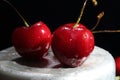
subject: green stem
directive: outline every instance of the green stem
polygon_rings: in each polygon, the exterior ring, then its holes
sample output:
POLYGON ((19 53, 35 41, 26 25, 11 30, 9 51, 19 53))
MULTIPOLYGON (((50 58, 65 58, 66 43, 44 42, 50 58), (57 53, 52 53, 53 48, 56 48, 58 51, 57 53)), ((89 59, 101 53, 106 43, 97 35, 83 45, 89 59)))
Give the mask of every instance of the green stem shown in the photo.
POLYGON ((92 0, 92 1, 95 7, 96 5, 97 7, 98 3, 96 0, 92 0))
POLYGON ((120 76, 116 76, 116 79, 114 80, 120 80, 120 76))
POLYGON ((95 25, 91 30, 92 30, 93 32, 94 28, 95 30, 98 25, 100 21, 100 19, 98 19, 96 24, 95 25))
POLYGON ((74 28, 76 28, 82 17, 86 4, 88 0, 85 0, 85 1, 81 10, 80 15, 77 20, 77 21, 74 26, 74 28))
POLYGON ((2 0, 7 3, 13 8, 23 21, 26 27, 29 27, 29 25, 23 17, 19 12, 9 1, 6 0, 2 0))
POLYGON ((92 31, 92 33, 111 33, 120 32, 120 30, 95 30, 97 31, 92 31))
POLYGON ((102 12, 98 14, 97 18, 97 22, 93 28, 91 29, 92 31, 96 29, 96 28, 100 22, 101 18, 104 16, 104 12, 102 12))

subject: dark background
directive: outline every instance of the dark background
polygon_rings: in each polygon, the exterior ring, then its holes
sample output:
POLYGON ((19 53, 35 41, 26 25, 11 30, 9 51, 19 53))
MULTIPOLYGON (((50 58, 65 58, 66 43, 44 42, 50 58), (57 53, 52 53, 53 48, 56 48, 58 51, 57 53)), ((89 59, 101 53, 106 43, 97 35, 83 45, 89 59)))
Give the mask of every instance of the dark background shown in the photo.
MULTIPOLYGON (((83 4, 84 0, 7 0, 10 2, 15 6, 22 15, 27 21, 30 25, 35 23, 39 21, 42 21, 46 23, 49 27, 52 33, 58 26, 59 26, 66 23, 74 22, 76 21, 78 16, 79 16, 80 11, 83 4)), ((105 29, 120 29, 120 5, 119 0, 98 0, 98 6, 96 7, 94 7, 91 1, 92 0, 88 0, 87 6, 86 7, 82 18, 81 21, 87 28, 91 29, 95 24, 97 20, 96 18, 97 14, 104 10, 105 14, 96 30, 105 29)), ((1 0, 0 1, 0 50, 7 48, 11 46, 12 46, 11 40, 11 36, 14 29, 19 26, 24 26, 24 24, 20 18, 12 8, 7 4, 1 0)), ((119 55, 120 55, 120 33, 96 33, 98 34, 94 34, 95 38, 95 45, 96 45, 103 48, 107 50, 115 57, 119 55)))

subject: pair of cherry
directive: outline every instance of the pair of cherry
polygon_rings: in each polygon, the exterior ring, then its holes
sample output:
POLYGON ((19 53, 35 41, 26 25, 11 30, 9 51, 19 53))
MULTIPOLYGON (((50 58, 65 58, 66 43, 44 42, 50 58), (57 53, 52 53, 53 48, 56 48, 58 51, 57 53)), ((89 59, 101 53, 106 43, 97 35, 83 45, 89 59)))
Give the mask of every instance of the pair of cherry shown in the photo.
POLYGON ((40 21, 33 25, 29 27, 24 27, 26 26, 16 28, 14 32, 13 31, 12 40, 13 44, 16 50, 19 54, 25 58, 33 59, 41 59, 46 55, 49 48, 51 46, 52 49, 54 54, 58 59, 63 64, 73 67, 80 65, 87 57, 93 49, 94 47, 94 38, 92 32, 85 27, 85 26, 81 24, 78 24, 75 26, 74 27, 75 23, 69 23, 61 26, 51 34, 50 30, 45 23, 44 23, 40 21))
MULTIPOLYGON (((92 51, 93 51, 94 47, 94 37, 92 33, 111 32, 120 32, 120 30, 105 30, 93 31, 95 29, 99 22, 101 18, 104 14, 103 12, 99 15, 97 16, 98 20, 97 24, 93 27, 92 32, 88 29, 82 24, 79 23, 83 12, 86 4, 87 0, 85 0, 83 7, 81 11, 81 13, 76 23, 71 23, 65 24, 61 26, 60 26, 51 34, 50 30, 46 24, 42 22, 41 21, 34 24, 30 26, 29 26, 25 20, 20 14, 17 10, 12 4, 5 0, 3 1, 7 2, 11 7, 13 7, 18 14, 23 20, 26 26, 16 28, 12 35, 12 39, 13 45, 18 53, 22 56, 22 57, 31 59, 32 60, 39 60, 46 56, 48 51, 50 47, 50 45, 52 49, 54 54, 60 62, 64 65, 66 65, 70 67, 74 67, 78 66, 85 61, 92 51)), ((116 67, 116 74, 119 75, 120 75, 120 57, 116 58, 115 57, 116 67)), ((92 0, 95 6, 97 5, 97 1, 96 0, 92 0)))
POLYGON ((17 10, 12 4, 5 0, 3 1, 7 2, 11 7, 15 8, 14 9, 23 20, 26 26, 16 28, 13 33, 12 35, 12 39, 13 45, 18 53, 23 57, 26 58, 32 59, 39 60, 43 58, 43 56, 46 56, 48 51, 51 46, 52 49, 54 54, 61 63, 68 66, 73 67, 79 66, 89 55, 94 48, 94 37, 91 31, 84 26, 84 25, 79 23, 80 20, 86 4, 87 0, 85 2, 83 7, 81 11, 80 17, 78 19, 76 23, 71 23, 65 24, 59 27, 52 33, 51 32, 49 28, 45 23, 41 21, 34 24, 30 26, 29 26, 25 20, 20 14, 17 10))

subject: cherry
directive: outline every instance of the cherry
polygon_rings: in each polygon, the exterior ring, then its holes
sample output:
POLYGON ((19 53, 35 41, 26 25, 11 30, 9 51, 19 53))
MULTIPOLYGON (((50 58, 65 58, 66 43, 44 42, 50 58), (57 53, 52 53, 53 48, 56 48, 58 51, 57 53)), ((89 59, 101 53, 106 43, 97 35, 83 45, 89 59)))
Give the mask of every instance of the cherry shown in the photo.
POLYGON ((3 0, 7 3, 15 10, 24 22, 24 23, 26 26, 19 27, 15 28, 14 32, 13 30, 12 38, 12 42, 15 49, 22 57, 34 60, 38 59, 42 59, 43 57, 44 56, 45 56, 51 44, 51 40, 52 36, 50 30, 47 25, 43 22, 41 21, 37 22, 34 24, 30 26, 28 24, 22 16, 12 4, 6 0, 3 0))
POLYGON ((116 75, 119 75, 120 77, 120 56, 115 58, 116 70, 116 75))
POLYGON ((76 28, 73 27, 75 23, 70 23, 63 25, 58 28, 53 34, 52 43, 52 48, 55 55, 60 61, 63 64, 71 67, 75 67, 78 66, 85 61, 90 54, 94 47, 94 37, 91 31, 87 29, 84 25, 80 24, 78 24, 76 28))
POLYGON ((65 24, 57 28, 53 33, 52 43, 51 46, 53 51, 55 55, 61 63, 67 66, 72 67, 76 67, 82 64, 87 58, 90 54, 94 48, 94 37, 91 31, 84 26, 83 24, 79 23, 80 20, 82 16, 82 14, 84 10, 87 0, 86 0, 83 7, 81 11, 81 13, 76 23, 71 23, 65 24))
POLYGON ((12 36, 12 41, 15 48, 18 53, 22 56, 26 58, 33 59, 41 59, 47 52, 50 46, 51 42, 51 33, 47 26, 47 25, 40 21, 41 22, 38 22, 34 24, 29 27, 24 27, 26 26, 16 28, 13 33, 12 36))

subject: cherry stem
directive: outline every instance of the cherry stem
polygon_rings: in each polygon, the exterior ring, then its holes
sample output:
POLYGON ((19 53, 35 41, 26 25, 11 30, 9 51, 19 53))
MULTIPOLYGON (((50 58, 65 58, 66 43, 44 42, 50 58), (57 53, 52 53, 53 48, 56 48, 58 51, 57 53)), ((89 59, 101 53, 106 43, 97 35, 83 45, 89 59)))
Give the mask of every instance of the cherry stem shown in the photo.
POLYGON ((116 79, 114 80, 120 80, 120 76, 116 76, 116 79))
POLYGON ((85 1, 82 8, 79 16, 76 23, 75 22, 74 28, 76 28, 82 17, 86 4, 88 0, 85 0, 85 1))
POLYGON ((98 4, 98 2, 96 0, 92 0, 94 6, 97 6, 98 4))
POLYGON ((92 33, 109 33, 120 32, 120 30, 95 30, 99 23, 101 19, 104 15, 104 14, 103 10, 102 12, 98 14, 97 18, 97 22, 93 28, 91 29, 92 33))
POLYGON ((93 28, 91 29, 92 31, 96 29, 96 28, 100 22, 101 18, 104 16, 104 12, 102 10, 102 12, 98 14, 97 18, 97 22, 93 28))
POLYGON ((96 31, 92 31, 92 33, 111 33, 120 32, 120 30, 94 30, 96 31))
POLYGON ((29 25, 24 18, 19 12, 9 1, 5 0, 2 0, 7 3, 13 8, 23 21, 26 27, 29 27, 29 25))

